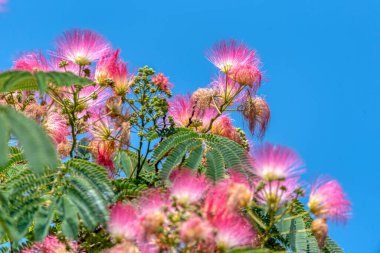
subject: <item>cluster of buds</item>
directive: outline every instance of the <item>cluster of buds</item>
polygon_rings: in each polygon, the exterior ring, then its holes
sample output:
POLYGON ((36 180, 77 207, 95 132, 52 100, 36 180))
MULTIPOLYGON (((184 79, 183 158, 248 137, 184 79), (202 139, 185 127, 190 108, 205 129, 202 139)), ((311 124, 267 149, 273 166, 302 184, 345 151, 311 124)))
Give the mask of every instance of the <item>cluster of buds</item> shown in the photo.
MULTIPOLYGON (((202 175, 195 174, 186 169, 178 169, 172 173, 170 186, 164 193, 157 190, 150 191, 141 198, 136 205, 119 203, 111 211, 111 216, 108 227, 111 235, 118 244, 114 248, 133 245, 143 252, 148 249, 152 252, 161 252, 175 248, 180 252, 188 252, 189 248, 196 252, 224 252, 230 249, 246 246, 255 246, 257 242, 257 235, 241 212, 242 208, 246 207, 252 199, 253 193, 246 179, 237 172, 231 171, 230 177, 213 185, 202 175)), ((113 248, 108 252, 113 252, 113 248)))

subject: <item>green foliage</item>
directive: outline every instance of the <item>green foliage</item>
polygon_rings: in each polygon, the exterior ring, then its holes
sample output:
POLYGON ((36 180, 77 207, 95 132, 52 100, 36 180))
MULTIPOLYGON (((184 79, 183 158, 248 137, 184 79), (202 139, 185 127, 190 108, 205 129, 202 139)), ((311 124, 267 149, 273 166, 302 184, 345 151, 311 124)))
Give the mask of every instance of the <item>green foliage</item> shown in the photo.
POLYGON ((27 170, 6 181, 6 188, 2 190, 10 192, 8 196, 11 216, 17 221, 17 230, 22 236, 28 232, 33 225, 33 235, 28 236, 34 240, 42 240, 47 234, 54 224, 61 227, 63 235, 69 238, 77 238, 80 223, 92 231, 98 224, 104 224, 108 218, 108 206, 111 202, 113 197, 112 187, 108 178, 108 174, 102 167, 88 161, 77 159, 72 159, 55 170, 50 170, 41 175, 37 175, 27 170))
POLYGON ((25 156, 34 172, 41 173, 47 168, 45 167, 55 168, 58 164, 57 156, 53 145, 50 139, 38 124, 32 120, 27 118, 22 114, 9 107, 0 106, 0 166, 6 166, 8 159, 7 160, 8 146, 8 141, 12 136, 16 137, 21 146, 23 147, 25 156))
POLYGON ((70 72, 43 72, 37 71, 33 72, 23 71, 8 71, 0 74, 0 92, 10 92, 18 90, 33 90, 46 91, 49 84, 57 86, 70 86, 74 84, 76 85, 83 86, 88 85, 94 83, 91 80, 84 78, 78 76, 70 72))
POLYGON ((197 170, 201 167, 202 159, 205 158, 207 166, 206 173, 212 180, 216 181, 224 177, 226 169, 231 168, 237 169, 245 171, 250 167, 247 157, 246 150, 239 144, 229 139, 223 137, 210 134, 201 133, 197 133, 189 129, 181 128, 159 144, 157 148, 153 152, 152 163, 156 164, 163 160, 161 175, 163 179, 167 179, 172 170, 179 166, 187 167, 193 170, 197 170))

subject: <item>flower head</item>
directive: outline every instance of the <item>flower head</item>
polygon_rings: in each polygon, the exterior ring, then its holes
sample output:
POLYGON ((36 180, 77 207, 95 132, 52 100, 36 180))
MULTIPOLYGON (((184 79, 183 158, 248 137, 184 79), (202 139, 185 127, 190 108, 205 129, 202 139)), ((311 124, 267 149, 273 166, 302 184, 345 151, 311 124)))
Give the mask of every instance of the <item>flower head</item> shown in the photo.
POLYGON ((204 175, 198 175, 193 173, 187 169, 182 169, 180 170, 176 170, 172 178, 172 184, 170 190, 172 198, 173 196, 179 203, 184 204, 189 203, 193 203, 200 200, 203 196, 209 185, 207 180, 204 175))
POLYGON ((208 51, 207 51, 206 55, 210 62, 211 62, 223 72, 228 73, 230 70, 238 65, 244 65, 249 64, 255 61, 255 57, 256 53, 252 50, 245 46, 244 44, 236 42, 235 40, 229 40, 227 41, 222 41, 214 45, 214 47, 208 51))
POLYGON ((203 110, 207 109, 211 107, 211 103, 213 99, 213 98, 216 94, 215 90, 210 88, 200 88, 193 92, 193 93, 191 97, 192 102, 196 105, 198 109, 203 110))
POLYGON ((114 141, 106 140, 94 140, 89 144, 89 148, 96 159, 96 163, 104 167, 109 170, 109 172, 113 173, 115 169, 114 163, 113 162, 113 158, 116 148, 115 142, 114 141))
POLYGON ((242 85, 246 85, 250 87, 255 91, 260 87, 261 81, 261 73, 256 64, 249 64, 244 65, 238 65, 234 67, 231 71, 231 76, 233 80, 242 85))
POLYGON ((106 85, 113 80, 113 77, 117 69, 118 62, 121 60, 119 58, 120 50, 116 50, 114 51, 108 51, 103 54, 100 58, 96 65, 95 75, 95 79, 98 84, 102 85, 106 85))
POLYGON ((303 162, 295 152, 289 148, 282 146, 278 146, 266 143, 254 151, 252 157, 254 157, 252 160, 255 175, 266 181, 282 180, 297 177, 303 170, 303 162))
POLYGON ((121 237, 127 240, 134 240, 136 237, 138 232, 137 215, 135 208, 131 205, 126 205, 121 203, 117 203, 112 209, 110 215, 110 219, 108 223, 108 229, 113 237, 121 237))
POLYGON ((56 145, 63 143, 67 141, 67 137, 70 133, 68 127, 66 119, 59 113, 54 111, 50 111, 47 113, 46 120, 44 126, 49 135, 53 140, 56 145))
POLYGON ((90 65, 93 61, 97 60, 106 52, 110 49, 110 44, 100 35, 92 31, 86 30, 75 29, 66 32, 60 37, 56 41, 57 52, 56 54, 62 58, 75 63, 82 66, 86 65, 90 65))
POLYGON ((14 63, 13 69, 18 70, 23 70, 32 72, 35 71, 48 71, 50 68, 47 58, 40 52, 27 52, 29 53, 25 53, 18 58, 14 63))
POLYGON ((334 180, 319 180, 313 187, 309 199, 308 206, 311 212, 318 217, 321 217, 338 221, 346 221, 350 217, 351 205, 350 201, 346 197, 344 192, 342 188, 338 182, 334 180))
POLYGON ((78 253, 80 252, 77 243, 73 242, 69 242, 68 245, 58 240, 59 239, 55 236, 49 235, 44 239, 42 243, 38 242, 36 242, 28 249, 22 250, 21 253, 33 253, 37 252, 48 253, 68 253, 72 252, 74 253, 78 253))
POLYGON ((191 243, 195 241, 199 242, 203 240, 204 241, 211 237, 212 237, 212 228, 209 223, 205 220, 199 217, 195 216, 194 216, 192 217, 191 217, 181 225, 180 230, 180 237, 183 242, 187 243, 191 243))
POLYGON ((163 72, 158 74, 154 75, 151 80, 153 81, 151 82, 159 88, 159 90, 160 90, 168 94, 171 94, 170 88, 171 90, 172 85, 169 81, 168 77, 164 76, 163 72))
POLYGON ((263 98, 256 96, 252 98, 251 96, 246 96, 246 100, 243 105, 243 117, 248 121, 248 125, 251 132, 252 133, 253 133, 257 132, 259 137, 261 137, 265 134, 270 118, 270 111, 269 107, 267 103, 263 98))
POLYGON ((195 111, 195 107, 192 104, 188 96, 183 96, 179 95, 173 98, 169 103, 169 115, 173 117, 173 119, 177 126, 186 127, 188 126, 190 118, 191 118, 195 111))

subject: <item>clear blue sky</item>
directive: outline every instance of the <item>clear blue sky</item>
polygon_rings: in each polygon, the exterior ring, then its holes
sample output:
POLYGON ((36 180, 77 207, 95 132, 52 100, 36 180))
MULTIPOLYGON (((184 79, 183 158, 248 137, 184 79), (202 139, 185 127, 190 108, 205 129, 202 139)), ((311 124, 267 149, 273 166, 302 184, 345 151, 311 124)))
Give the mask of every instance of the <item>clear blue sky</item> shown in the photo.
POLYGON ((115 47, 120 47, 124 59, 129 61, 134 68, 147 64, 167 74, 175 85, 175 93, 188 92, 207 84, 215 72, 214 68, 203 56, 204 51, 217 40, 228 38, 242 40, 257 50, 262 59, 267 81, 261 91, 269 102, 273 115, 266 140, 287 145, 297 150, 305 160, 308 168, 307 180, 314 180, 318 174, 328 174, 341 182, 353 203, 353 217, 346 226, 331 225, 331 235, 350 253, 366 252, 380 252, 380 233, 376 228, 380 207, 380 168, 379 164, 380 120, 379 92, 380 86, 380 0, 293 0, 281 1, 259 0, 235 1, 183 0, 162 1, 156 0, 110 0, 106 1, 88 0, 9 0, 8 11, 0 14, 0 69, 11 67, 11 61, 23 50, 51 48, 55 37, 69 28, 89 28, 97 31, 107 37, 115 47))

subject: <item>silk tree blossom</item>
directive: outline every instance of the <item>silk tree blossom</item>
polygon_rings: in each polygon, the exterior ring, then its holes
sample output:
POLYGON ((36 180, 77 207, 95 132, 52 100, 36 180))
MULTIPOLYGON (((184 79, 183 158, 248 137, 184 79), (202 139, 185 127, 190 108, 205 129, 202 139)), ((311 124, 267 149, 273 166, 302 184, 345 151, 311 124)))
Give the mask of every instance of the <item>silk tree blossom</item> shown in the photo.
MULTIPOLYGON (((241 144, 243 140, 242 140, 240 135, 236 128, 233 126, 231 118, 226 115, 222 115, 215 120, 210 130, 211 133, 214 134, 228 138, 235 141, 236 142, 241 144)), ((204 126, 207 127, 209 126, 204 126)))
POLYGON ((246 100, 243 103, 243 109, 242 113, 244 117, 248 122, 249 129, 253 135, 256 131, 259 137, 262 137, 265 133, 268 126, 271 114, 269 107, 266 101, 262 97, 256 96, 252 97, 249 95, 242 100, 246 100))
POLYGON ((152 80, 152 83, 158 87, 158 89, 166 93, 171 95, 171 91, 172 85, 169 81, 168 77, 166 77, 163 73, 159 73, 155 75, 154 75, 151 80, 152 80))
POLYGON ((261 146, 252 152, 252 157, 251 161, 254 168, 254 173, 263 180, 267 181, 282 180, 289 179, 297 177, 304 171, 303 167, 304 167, 303 163, 299 156, 291 149, 283 146, 275 145, 268 143, 266 143, 261 146))
POLYGON ((253 64, 249 65, 238 65, 234 67, 231 71, 231 78, 241 85, 245 85, 251 87, 254 92, 257 91, 261 84, 261 77, 262 79, 261 73, 257 65, 258 64, 253 64))
POLYGON ((208 60, 221 70, 222 72, 227 73, 233 68, 239 65, 244 65, 253 63, 255 60, 256 53, 252 50, 245 46, 245 45, 234 40, 229 40, 225 41, 221 41, 213 46, 214 47, 206 52, 206 56, 208 60))
POLYGON ((209 182, 204 175, 198 175, 194 173, 187 169, 179 169, 173 173, 176 175, 172 175, 172 184, 170 189, 170 193, 172 197, 174 197, 176 201, 181 204, 185 204, 192 203, 199 201, 203 196, 209 186, 209 182))
POLYGON ((90 142, 89 147, 90 152, 92 153, 95 158, 97 164, 98 164, 104 167, 108 170, 111 175, 115 172, 115 168, 113 160, 113 157, 115 153, 116 149, 116 145, 114 141, 112 140, 99 140, 95 139, 90 142))
POLYGON ((276 210, 284 205, 297 196, 297 191, 299 188, 298 178, 290 178, 292 179, 279 180, 275 180, 264 182, 259 179, 258 178, 255 185, 258 190, 255 194, 255 198, 257 202, 263 205, 268 205, 271 209, 276 210))
POLYGON ((318 217, 320 217, 337 221, 347 221, 350 216, 351 208, 351 202, 347 199, 343 190, 339 183, 335 180, 327 180, 319 179, 316 184, 312 188, 311 193, 309 199, 308 206, 311 212, 318 217))
POLYGON ((205 241, 212 240, 213 234, 213 229, 211 225, 208 221, 201 218, 197 216, 192 216, 180 226, 180 237, 183 242, 188 243, 192 243, 197 242, 198 245, 201 241, 205 241))
POLYGON ((28 52, 23 54, 17 59, 14 62, 14 64, 13 69, 18 70, 31 71, 29 72, 38 71, 49 71, 50 69, 49 63, 46 57, 40 52, 35 52, 31 51, 33 52, 28 52))
POLYGON ((110 44, 100 35, 90 30, 85 30, 75 29, 66 32, 60 37, 56 41, 56 53, 52 53, 61 58, 75 63, 81 66, 89 65, 93 62, 97 60, 106 52, 110 50, 110 44))
POLYGON ((137 217, 138 219, 137 213, 135 209, 132 205, 128 204, 117 203, 111 210, 110 215, 110 219, 108 223, 108 230, 114 238, 123 238, 127 240, 131 241, 136 239, 138 235, 138 222, 137 217))
POLYGON ((67 120, 58 112, 54 111, 48 111, 45 122, 44 121, 44 126, 46 130, 49 135, 53 140, 56 145, 60 144, 61 143, 67 142, 67 137, 70 133, 69 129, 68 128, 67 120))
POLYGON ((251 225, 246 219, 239 215, 229 215, 227 216, 218 216, 214 218, 214 222, 212 224, 215 228, 217 232, 216 233, 215 239, 218 249, 222 250, 227 250, 235 247, 254 246, 257 236, 256 232, 253 230, 251 225))
POLYGON ((183 127, 187 127, 189 124, 190 119, 195 115, 196 111, 195 112, 195 107, 191 102, 188 96, 185 96, 179 95, 175 97, 170 101, 169 102, 169 109, 168 113, 173 119, 177 126, 183 127))
POLYGON ((69 242, 66 244, 60 241, 59 241, 57 237, 52 235, 49 235, 44 239, 42 243, 38 242, 35 242, 30 248, 22 250, 21 253, 79 253, 80 251, 78 244, 75 242, 69 242))
POLYGON ((208 109, 213 106, 215 106, 213 103, 213 99, 216 95, 216 91, 214 89, 208 88, 200 88, 193 92, 193 93, 191 97, 192 102, 194 103, 199 110, 203 110, 208 109))

